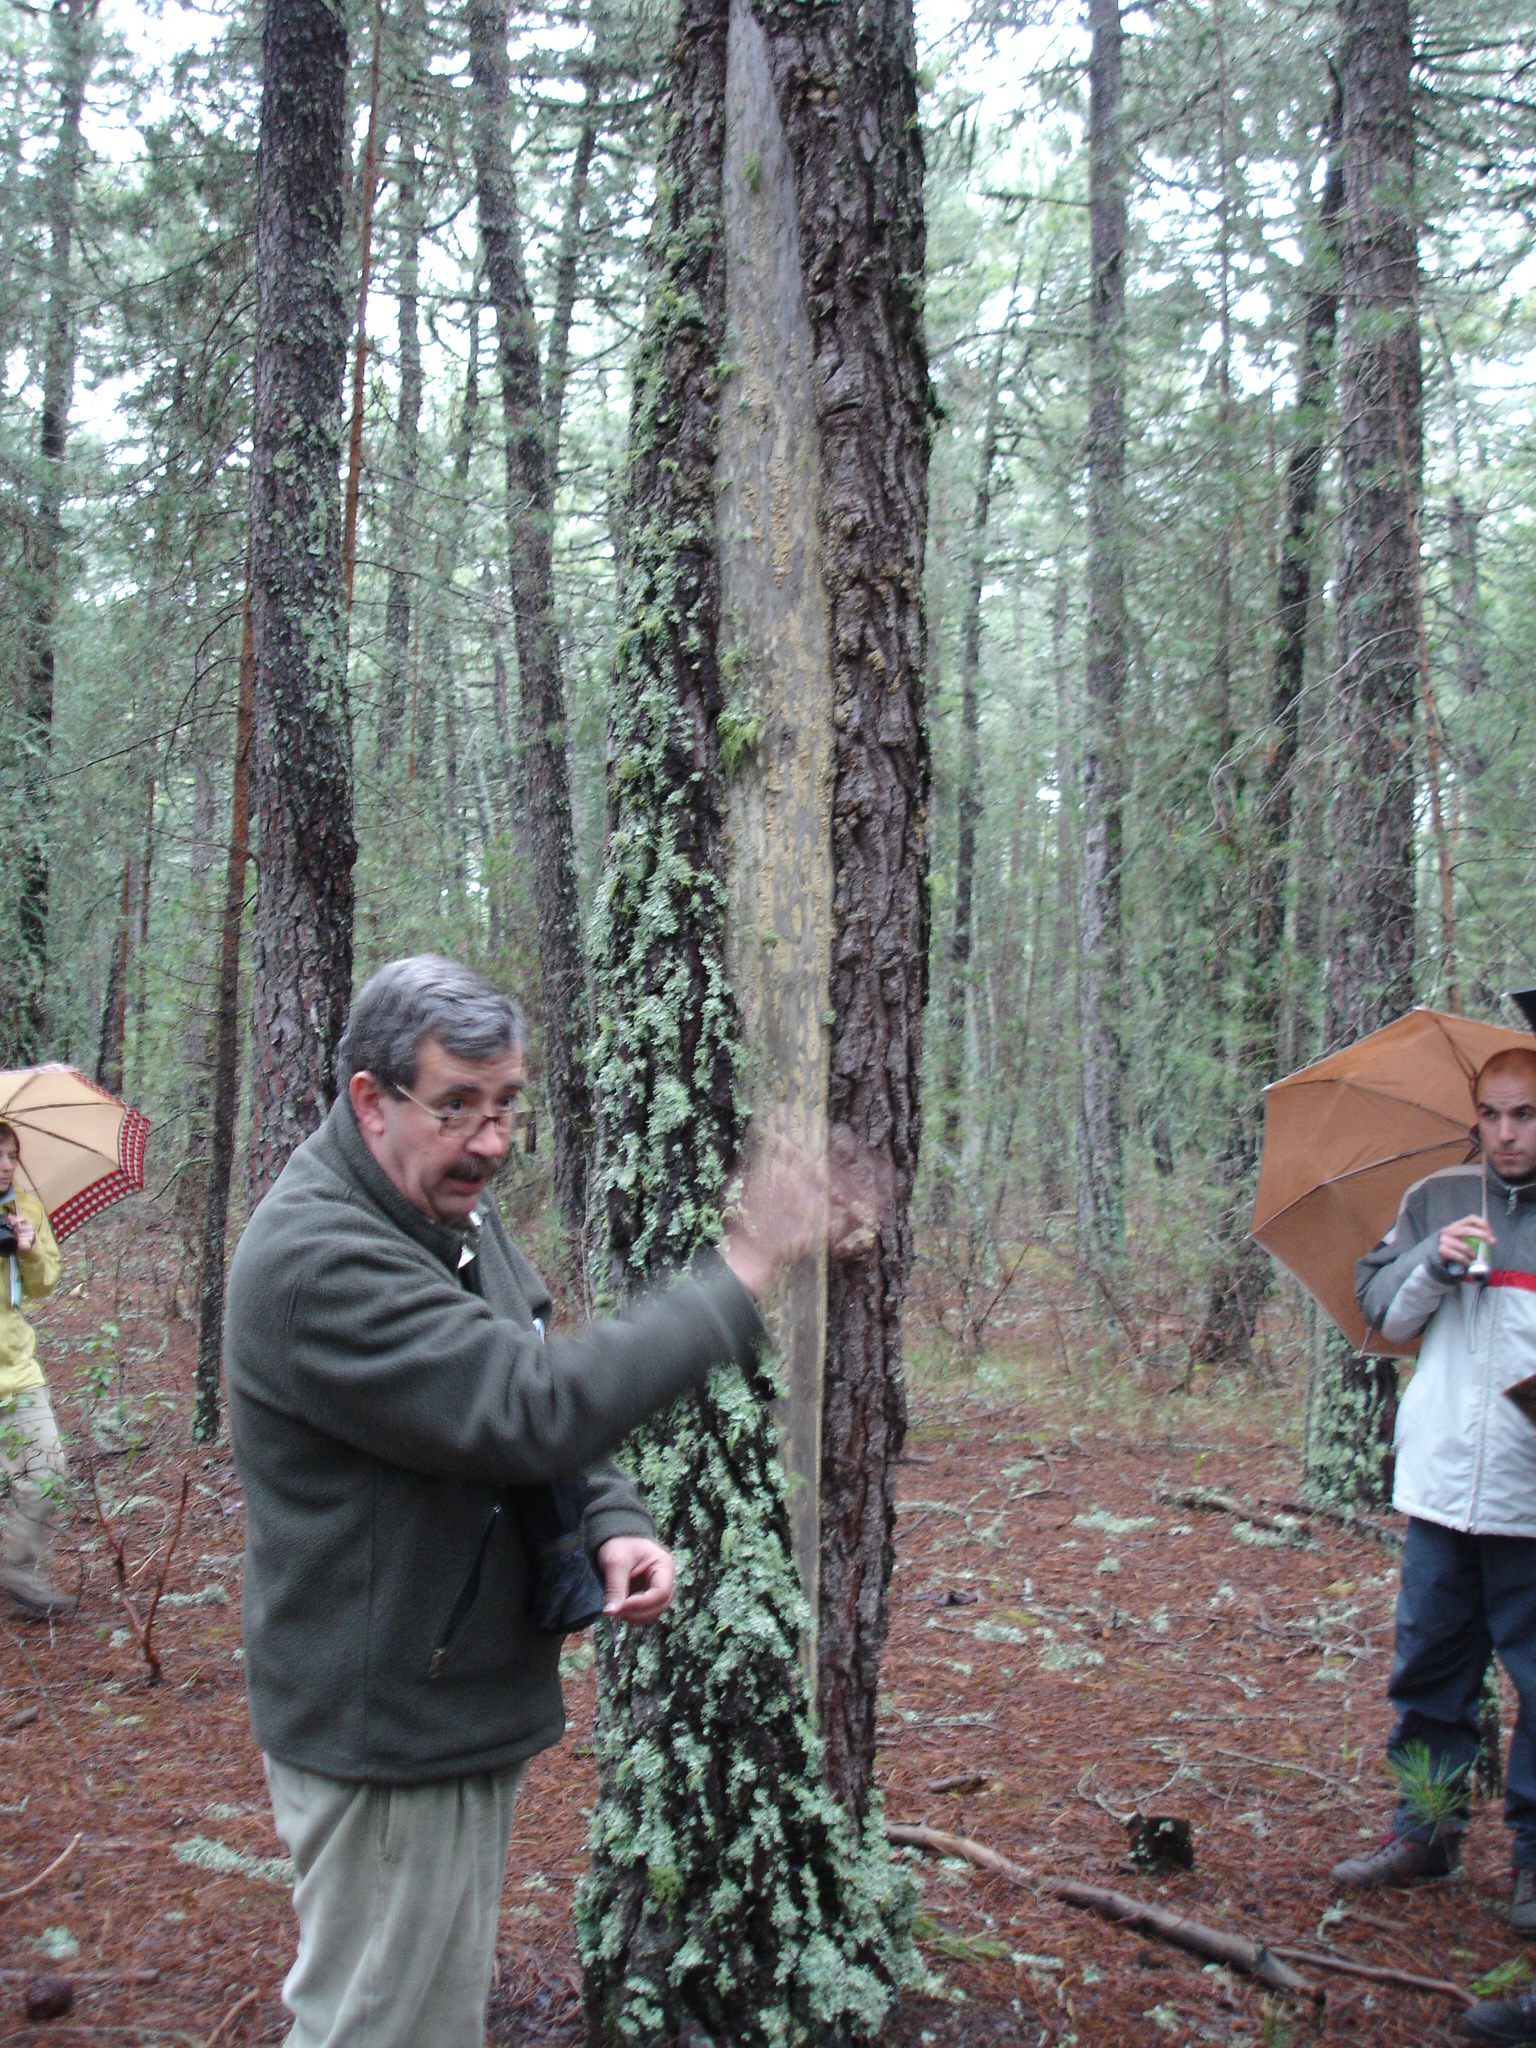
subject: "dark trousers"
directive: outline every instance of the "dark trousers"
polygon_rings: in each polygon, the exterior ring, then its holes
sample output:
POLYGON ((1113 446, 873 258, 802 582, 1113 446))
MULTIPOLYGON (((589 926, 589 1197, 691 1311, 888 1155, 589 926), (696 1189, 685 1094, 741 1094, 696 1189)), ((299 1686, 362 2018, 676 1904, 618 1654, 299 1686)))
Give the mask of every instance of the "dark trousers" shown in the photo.
MULTIPOLYGON (((1404 1551, 1389 1696, 1397 1714, 1388 1754, 1423 1744, 1439 1776, 1469 1778, 1479 1747, 1479 1707, 1483 1677, 1495 1648, 1519 1695, 1520 1707, 1506 1763, 1506 1821, 1512 1832, 1515 1867, 1536 1870, 1536 1582, 1536 1539, 1469 1534, 1410 1518, 1404 1551)), ((1393 1823, 1396 1833, 1425 1839, 1432 1831, 1403 1805, 1393 1823)))

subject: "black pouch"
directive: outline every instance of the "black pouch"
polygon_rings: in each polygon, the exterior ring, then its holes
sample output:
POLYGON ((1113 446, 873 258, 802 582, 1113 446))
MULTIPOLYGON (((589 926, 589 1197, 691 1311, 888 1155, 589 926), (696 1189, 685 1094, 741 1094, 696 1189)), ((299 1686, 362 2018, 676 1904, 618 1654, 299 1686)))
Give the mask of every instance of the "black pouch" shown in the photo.
POLYGON ((508 1497, 533 1567, 530 1602, 534 1624, 545 1633, 562 1637, 590 1626, 603 1612, 604 1590, 585 1548, 582 1529, 588 1490, 584 1479, 574 1478, 551 1486, 510 1488, 508 1497))

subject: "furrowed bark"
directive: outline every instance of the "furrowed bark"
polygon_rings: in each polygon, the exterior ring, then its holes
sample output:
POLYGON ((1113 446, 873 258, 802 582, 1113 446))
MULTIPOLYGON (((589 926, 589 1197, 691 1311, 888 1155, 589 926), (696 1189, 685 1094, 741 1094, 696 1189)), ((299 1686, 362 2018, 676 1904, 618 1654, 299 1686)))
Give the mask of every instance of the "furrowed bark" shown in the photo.
POLYGON ((296 1145, 319 1124, 332 1099, 335 1052, 351 994, 354 860, 351 739, 346 693, 338 475, 347 322, 340 285, 346 98, 346 27, 339 0, 268 0, 257 200, 257 321, 251 527, 255 721, 251 800, 259 832, 258 890, 253 933, 251 1193, 264 1195, 296 1145))
POLYGON ((472 120, 478 210, 488 298, 495 311, 506 444, 510 573, 521 688, 523 756, 543 994, 545 1078, 553 1126, 555 1191, 568 1230, 579 1241, 585 1227, 591 1107, 584 1055, 588 1034, 566 741, 567 733, 558 630, 552 598, 552 512, 535 320, 523 262, 510 143, 506 0, 468 0, 466 15, 473 87, 472 120))
POLYGON ((1123 1146, 1125 1052, 1121 1032, 1123 949, 1121 894, 1122 816, 1126 778, 1121 721, 1127 666, 1124 591, 1124 368, 1126 185, 1120 130, 1122 63, 1119 0, 1090 0, 1090 226, 1092 257, 1089 357, 1086 680, 1080 845, 1081 901, 1079 983, 1078 1213, 1081 1248, 1090 1259, 1114 1258, 1124 1245, 1123 1146))
MULTIPOLYGON (((1417 281, 1411 19, 1407 0, 1340 0, 1345 192, 1338 375, 1341 454, 1340 552, 1337 581, 1338 647, 1329 950, 1325 981, 1325 1050, 1351 1042, 1406 1010, 1414 996, 1414 716, 1419 684, 1418 534, 1422 462, 1422 403, 1417 281)), ((1382 1499, 1389 1485, 1397 1380, 1392 1361, 1353 1356, 1340 1340, 1330 1343, 1312 1392, 1306 1478, 1313 1493, 1340 1501, 1382 1499)))
POLYGON ((209 1151, 199 1259, 199 1310, 193 1434, 196 1441, 211 1442, 218 1436, 226 1239, 238 1092, 238 999, 241 937, 249 856, 250 779, 254 718, 255 663, 251 597, 248 581, 242 625, 231 794, 231 810, 215 1016, 210 1111, 209 1151))

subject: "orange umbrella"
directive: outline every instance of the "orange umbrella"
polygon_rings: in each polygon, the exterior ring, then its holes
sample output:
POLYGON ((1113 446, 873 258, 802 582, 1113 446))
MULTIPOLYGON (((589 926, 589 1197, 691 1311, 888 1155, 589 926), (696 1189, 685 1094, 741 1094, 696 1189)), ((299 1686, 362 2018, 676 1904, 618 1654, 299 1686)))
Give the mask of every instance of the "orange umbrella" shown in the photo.
POLYGON ((1534 1048, 1531 1034, 1422 1008, 1265 1090, 1264 1150, 1251 1234, 1301 1281, 1357 1348, 1393 1355, 1412 1354, 1417 1345, 1394 1345, 1368 1330, 1354 1298, 1355 1261, 1386 1236, 1406 1189, 1429 1174, 1479 1156, 1470 1082, 1493 1053, 1534 1048))
POLYGON ((60 1239, 110 1204, 142 1187, 148 1123, 145 1117, 67 1066, 52 1063, 24 1069, 0 1071, 0 1117, 17 1131, 21 1145, 16 1183, 34 1193, 47 1211, 55 1237, 60 1239))

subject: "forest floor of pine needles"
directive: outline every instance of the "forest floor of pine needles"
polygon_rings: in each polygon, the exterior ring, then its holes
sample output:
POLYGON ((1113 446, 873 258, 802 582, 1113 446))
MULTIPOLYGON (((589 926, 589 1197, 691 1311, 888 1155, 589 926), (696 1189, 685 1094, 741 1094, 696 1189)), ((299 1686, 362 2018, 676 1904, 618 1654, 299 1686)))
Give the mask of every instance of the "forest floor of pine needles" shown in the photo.
MULTIPOLYGON (((1033 1870, 1130 1891, 1223 1929, 1467 1985, 1522 1958, 1504 1923, 1508 1850, 1499 1811, 1479 1806, 1456 1878, 1410 1891, 1340 1899, 1328 1866, 1379 1835, 1393 1792, 1382 1760, 1397 1554, 1380 1536, 1313 1520, 1288 1535, 1267 1525, 1299 1487, 1301 1371, 1181 1384, 1176 1366, 1132 1366, 1106 1309, 1021 1293, 1013 1321, 980 1360, 960 1361, 917 1321, 892 1616, 879 1716, 879 1776, 887 1817, 973 1837, 1033 1870), (1153 1878, 1131 1869, 1121 1818, 1136 1809, 1193 1823, 1195 1869, 1153 1878), (1256 1519, 1169 1502, 1196 1487, 1224 1493, 1256 1510, 1256 1519), (1064 1363, 1056 1338, 1070 1309, 1077 1338, 1064 1363)), ((61 1421, 83 1445, 82 1391, 95 1371, 99 1416, 123 1401, 135 1452, 97 1457, 100 1487, 137 1572, 167 1539, 184 1470, 190 1502, 154 1634, 165 1677, 152 1689, 115 1594, 108 1552, 85 1494, 58 1563, 65 1585, 81 1584, 79 1616, 53 1628, 0 1616, 0 1892, 24 1883, 81 1834, 60 1872, 0 1914, 0 2042, 275 2043, 285 2032, 279 1990, 295 1930, 246 1711, 238 1649, 242 1504, 230 1457, 188 1443, 193 1329, 169 1311, 177 1252, 123 1212, 68 1258, 64 1287, 38 1320, 61 1421), (26 2024, 24 1981, 50 1971, 71 1977, 76 2001, 67 2019, 26 2024)), ((915 1857, 921 1948, 945 1995, 905 2001, 886 2048, 1036 2044, 1426 2044, 1453 2040, 1451 2000, 1321 1972, 1323 2011, 1268 1995, 1245 1978, 968 1868, 915 1857)), ((570 1911, 594 1789, 591 1650, 584 1641, 567 1649, 570 1736, 526 1776, 505 1890, 490 2038, 540 2048, 578 2041, 579 1981, 570 1911)))

